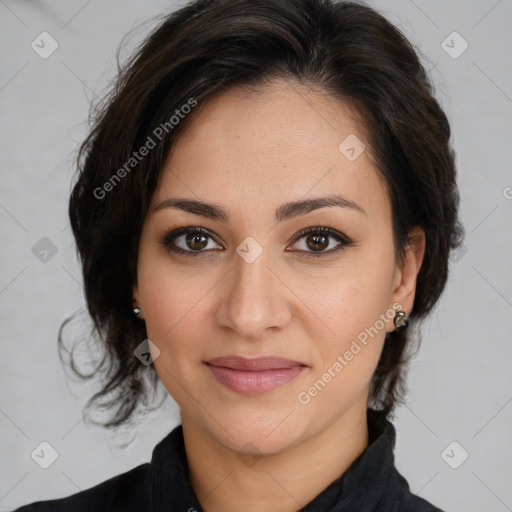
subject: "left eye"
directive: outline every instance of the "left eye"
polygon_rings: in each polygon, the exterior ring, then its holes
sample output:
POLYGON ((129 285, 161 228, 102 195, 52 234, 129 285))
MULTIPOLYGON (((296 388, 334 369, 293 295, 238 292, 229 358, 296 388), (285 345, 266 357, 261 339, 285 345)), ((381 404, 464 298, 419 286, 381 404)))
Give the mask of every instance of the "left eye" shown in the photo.
POLYGON ((334 252, 343 248, 351 245, 352 241, 345 236, 330 228, 324 227, 319 227, 317 228, 309 228, 300 232, 297 238, 298 242, 297 245, 302 245, 299 250, 309 253, 315 256, 334 252), (336 240, 339 244, 332 244, 331 240, 336 240))

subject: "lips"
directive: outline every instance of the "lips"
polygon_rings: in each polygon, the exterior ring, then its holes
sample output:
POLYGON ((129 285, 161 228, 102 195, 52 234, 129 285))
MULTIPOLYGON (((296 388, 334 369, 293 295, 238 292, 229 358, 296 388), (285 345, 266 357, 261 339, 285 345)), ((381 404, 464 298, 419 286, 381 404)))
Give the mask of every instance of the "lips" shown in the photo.
POLYGON ((283 369, 287 369, 299 366, 304 366, 302 363, 279 357, 269 356, 254 358, 246 358, 238 356, 226 356, 209 360, 207 363, 213 366, 229 368, 236 370, 253 371, 259 371, 283 369))
POLYGON ((268 356, 247 359, 239 356, 226 356, 209 360, 205 363, 212 374, 221 384, 235 392, 248 395, 256 395, 273 390, 291 381, 306 369, 306 364, 280 357, 268 356))

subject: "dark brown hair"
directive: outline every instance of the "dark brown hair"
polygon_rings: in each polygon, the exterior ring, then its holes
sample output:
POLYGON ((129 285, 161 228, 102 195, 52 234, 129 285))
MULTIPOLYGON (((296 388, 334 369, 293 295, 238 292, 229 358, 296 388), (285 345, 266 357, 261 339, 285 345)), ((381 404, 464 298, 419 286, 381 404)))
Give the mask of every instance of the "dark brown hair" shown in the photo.
MULTIPOLYGON (((412 227, 420 226, 426 233, 425 257, 418 276, 414 306, 408 321, 414 323, 431 312, 447 282, 450 249, 460 245, 464 231, 458 219, 458 199, 453 151, 450 145, 450 128, 445 114, 434 97, 433 89, 415 50, 398 29, 376 11, 359 3, 327 0, 197 0, 165 17, 121 69, 111 91, 94 111, 92 130, 79 150, 77 179, 69 201, 69 215, 82 266, 87 309, 94 323, 93 331, 104 348, 104 356, 91 374, 81 373, 72 361, 72 368, 84 378, 98 373, 103 376, 102 387, 88 402, 88 407, 100 405, 113 413, 104 425, 111 428, 128 420, 141 402, 148 403, 150 381, 155 387, 159 379, 153 366, 144 366, 134 355, 134 349, 147 337, 144 322, 132 314, 132 288, 136 281, 137 251, 143 220, 169 151, 204 101, 234 85, 257 87, 280 78, 316 88, 353 107, 363 120, 379 175, 387 185, 392 207, 394 240, 397 259, 403 257, 412 227), (151 137, 151 149, 139 159, 138 149, 148 145, 151 137), (195 101, 199 108, 184 109, 195 101), (179 116, 179 122, 171 121, 172 116, 179 116)), ((389 414, 403 398, 409 334, 406 330, 387 333, 383 351, 371 384, 371 404, 389 414)), ((62 331, 69 318, 59 331, 59 348, 63 348, 62 331)))

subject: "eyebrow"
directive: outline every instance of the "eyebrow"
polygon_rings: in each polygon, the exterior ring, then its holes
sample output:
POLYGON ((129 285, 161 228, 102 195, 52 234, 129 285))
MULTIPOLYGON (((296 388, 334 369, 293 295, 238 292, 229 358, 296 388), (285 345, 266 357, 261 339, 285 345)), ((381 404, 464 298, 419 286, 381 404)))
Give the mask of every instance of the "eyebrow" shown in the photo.
MULTIPOLYGON (((360 212, 367 216, 366 211, 356 203, 339 195, 331 195, 326 197, 308 199, 299 201, 289 202, 282 205, 275 211, 275 221, 280 222, 304 215, 321 208, 330 207, 340 207, 360 212)), ((156 212, 165 208, 175 207, 190 213, 220 221, 227 224, 230 219, 230 215, 229 211, 219 205, 185 198, 169 198, 156 205, 153 211, 156 212)))

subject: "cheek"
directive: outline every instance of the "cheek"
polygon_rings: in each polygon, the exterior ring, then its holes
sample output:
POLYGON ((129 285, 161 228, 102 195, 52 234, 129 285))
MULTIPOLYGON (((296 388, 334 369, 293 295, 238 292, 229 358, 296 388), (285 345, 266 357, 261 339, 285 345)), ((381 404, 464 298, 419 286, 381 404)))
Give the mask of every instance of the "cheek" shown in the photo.
POLYGON ((199 283, 184 283, 183 279, 177 278, 162 277, 154 280, 148 280, 142 293, 145 310, 145 318, 148 337, 157 344, 162 351, 176 353, 182 350, 187 350, 189 354, 194 350, 195 346, 189 342, 197 337, 198 332, 202 330, 204 332, 207 319, 204 309, 206 304, 205 298, 206 292, 199 283))
POLYGON ((164 386, 181 408, 186 407, 194 390, 193 384, 199 362, 204 359, 201 343, 196 342, 204 337, 206 321, 205 303, 200 300, 206 294, 201 292, 201 287, 193 285, 187 287, 181 278, 171 279, 167 278, 147 279, 144 297, 144 304, 146 309, 145 318, 148 338, 159 348, 160 354, 154 361, 155 369, 164 386))
POLYGON ((171 336, 182 321, 186 320, 187 316, 205 293, 200 279, 195 278, 186 271, 173 264, 170 256, 158 245, 156 233, 152 235, 149 231, 141 238, 137 272, 138 280, 138 289, 143 307, 148 336, 153 338, 160 343, 164 343, 167 337, 171 336))
POLYGON ((357 278, 341 285, 328 289, 326 294, 315 302, 317 308, 325 312, 321 319, 316 318, 309 326, 313 329, 309 333, 316 346, 316 356, 310 378, 297 397, 300 404, 312 403, 312 409, 334 417, 338 415, 340 410, 346 410, 366 391, 379 360, 382 350, 386 332, 386 323, 380 320, 380 315, 386 312, 381 293, 376 287, 367 285, 357 278))
POLYGON ((326 312, 322 319, 330 329, 322 329, 323 335, 320 339, 316 336, 318 349, 322 354, 322 366, 327 367, 331 366, 339 355, 347 354, 347 359, 353 369, 360 366, 367 367, 377 362, 386 330, 386 323, 379 319, 381 314, 385 314, 386 310, 383 304, 382 295, 375 288, 366 289, 360 286, 353 286, 347 285, 335 289, 330 296, 330 300, 325 302, 323 307, 326 312))
POLYGON ((146 255, 142 253, 139 262, 139 291, 144 308, 144 315, 148 338, 159 347, 160 355, 155 361, 155 367, 166 387, 172 386, 174 381, 170 374, 176 378, 193 370, 195 364, 204 359, 204 346, 197 340, 207 340, 206 334, 211 331, 209 324, 212 320, 210 300, 212 288, 217 280, 213 281, 199 275, 192 267, 173 265, 167 255, 151 254, 146 255))
POLYGON ((323 281, 323 285, 308 296, 315 314, 310 316, 309 331, 311 338, 315 340, 319 358, 315 376, 328 371, 337 375, 336 382, 343 386, 363 386, 369 380, 378 362, 392 314, 389 309, 389 300, 391 295, 392 257, 382 251, 380 259, 371 254, 363 255, 352 265, 346 268, 331 279, 323 281), (337 357, 342 356, 341 364, 337 357))
POLYGON ((348 269, 337 276, 323 282, 323 286, 316 291, 310 293, 309 300, 321 314, 322 318, 329 327, 339 335, 354 335, 367 327, 373 325, 380 315, 385 313, 388 307, 391 291, 390 285, 392 276, 389 265, 380 265, 376 262, 370 263, 361 263, 348 269))

